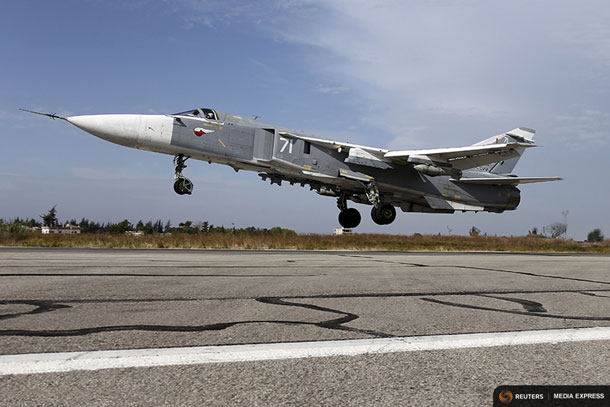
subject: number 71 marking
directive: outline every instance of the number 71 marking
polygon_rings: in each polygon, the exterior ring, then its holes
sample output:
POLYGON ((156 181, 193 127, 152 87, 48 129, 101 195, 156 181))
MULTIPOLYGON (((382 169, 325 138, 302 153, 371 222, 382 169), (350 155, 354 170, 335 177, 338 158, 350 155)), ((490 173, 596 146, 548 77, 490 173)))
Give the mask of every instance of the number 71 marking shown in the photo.
POLYGON ((286 149, 287 146, 288 148, 288 153, 292 155, 293 149, 294 140, 290 140, 283 137, 280 137, 279 140, 284 142, 284 143, 280 150, 280 153, 283 153, 286 149))

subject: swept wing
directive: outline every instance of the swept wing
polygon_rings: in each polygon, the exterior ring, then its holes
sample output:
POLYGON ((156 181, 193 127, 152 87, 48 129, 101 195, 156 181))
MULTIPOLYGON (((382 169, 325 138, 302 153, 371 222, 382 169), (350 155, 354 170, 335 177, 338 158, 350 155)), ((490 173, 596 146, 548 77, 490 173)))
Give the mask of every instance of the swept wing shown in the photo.
POLYGON ((290 132, 281 131, 277 133, 282 136, 287 137, 304 140, 309 142, 313 144, 335 149, 346 150, 352 148, 358 148, 377 155, 386 153, 390 150, 378 148, 365 146, 349 143, 330 140, 321 139, 307 136, 298 135, 290 132))
POLYGON ((470 169, 520 156, 519 149, 535 147, 533 143, 512 142, 508 143, 484 145, 476 145, 464 147, 416 150, 403 150, 395 151, 330 140, 309 137, 287 132, 278 133, 285 137, 300 139, 320 146, 349 152, 348 162, 380 168, 394 168, 393 164, 404 165, 411 163, 429 163, 462 170, 470 169))
POLYGON ((463 147, 420 150, 413 150, 391 151, 385 153, 384 157, 403 162, 424 162, 427 160, 435 164, 447 165, 459 170, 464 170, 479 167, 488 164, 520 156, 518 149, 524 148, 535 147, 535 144, 514 142, 512 143, 497 144, 463 147))
POLYGON ((472 184, 495 185, 514 185, 523 184, 544 182, 562 180, 562 178, 558 177, 485 177, 483 178, 469 178, 451 179, 452 182, 465 183, 472 184))

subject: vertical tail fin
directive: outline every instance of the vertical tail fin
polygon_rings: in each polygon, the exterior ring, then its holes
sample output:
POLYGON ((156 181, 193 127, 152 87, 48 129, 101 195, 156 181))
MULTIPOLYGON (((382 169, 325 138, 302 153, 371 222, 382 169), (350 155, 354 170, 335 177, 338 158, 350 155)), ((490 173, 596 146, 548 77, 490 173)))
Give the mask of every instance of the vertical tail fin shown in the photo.
MULTIPOLYGON (((521 128, 517 128, 507 132, 484 140, 473 145, 476 146, 480 145, 501 144, 510 142, 533 143, 533 139, 535 135, 535 130, 523 127, 521 128)), ((526 148, 517 149, 519 156, 513 158, 492 163, 478 168, 479 170, 496 174, 510 174, 513 170, 526 148)))

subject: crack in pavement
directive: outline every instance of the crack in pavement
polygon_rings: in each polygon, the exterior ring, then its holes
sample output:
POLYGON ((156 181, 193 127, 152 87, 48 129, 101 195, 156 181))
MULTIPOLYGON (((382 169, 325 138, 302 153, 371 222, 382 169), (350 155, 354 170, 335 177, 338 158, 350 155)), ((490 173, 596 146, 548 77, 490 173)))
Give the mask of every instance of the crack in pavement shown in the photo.
MULTIPOLYGON (((187 265, 165 264, 151 264, 149 265, 121 265, 120 268, 127 269, 136 269, 140 268, 147 269, 159 268, 186 269, 225 269, 229 268, 234 269, 268 269, 277 268, 286 269, 285 265, 215 265, 187 265)), ((73 268, 80 269, 91 266, 88 264, 75 264, 69 265, 63 264, 61 265, 47 265, 41 266, 19 265, 0 265, 0 269, 10 269, 25 268, 30 269, 41 268, 46 270, 57 269, 66 269, 73 268)), ((97 264, 93 267, 100 269, 115 269, 115 266, 106 266, 97 264)))
POLYGON ((430 298, 420 298, 424 301, 449 306, 461 308, 489 311, 512 314, 521 315, 533 316, 546 318, 567 319, 571 320, 594 321, 610 321, 610 317, 582 316, 572 316, 541 313, 533 313, 529 310, 525 311, 509 310, 468 304, 464 304, 446 301, 430 298))
POLYGON ((604 281, 585 279, 573 277, 555 276, 551 275, 539 274, 531 272, 509 270, 497 269, 473 266, 453 265, 430 265, 414 263, 396 261, 377 259, 369 256, 349 255, 342 255, 345 257, 361 258, 381 263, 406 265, 410 267, 419 267, 426 268, 424 267, 443 268, 453 268, 470 270, 495 272, 500 273, 506 273, 522 275, 533 277, 547 278, 592 283, 599 284, 610 285, 610 281, 604 281))
MULTIPOLYGON (((202 325, 187 326, 171 325, 120 325, 61 330, 26 330, 22 329, 0 330, 0 336, 58 337, 87 335, 93 333, 134 330, 139 331, 182 332, 195 332, 223 330, 238 325, 268 323, 272 324, 313 326, 325 329, 352 332, 375 337, 391 337, 395 335, 373 330, 346 326, 345 325, 361 317, 354 313, 303 302, 297 302, 293 300, 303 300, 376 297, 380 298, 403 297, 422 297, 421 300, 448 306, 539 317, 593 321, 610 321, 610 317, 580 316, 571 316, 548 314, 542 303, 513 297, 503 297, 498 295, 545 293, 576 293, 595 296, 599 298, 606 298, 606 296, 597 296, 589 292, 608 292, 609 290, 550 290, 522 291, 515 290, 511 291, 490 291, 419 293, 391 293, 345 294, 306 296, 261 297, 250 298, 264 304, 294 307, 337 314, 341 317, 315 322, 288 320, 262 320, 234 321, 202 325), (512 310, 451 302, 428 297, 434 296, 478 296, 519 303, 525 311, 512 310)), ((25 315, 56 311, 54 310, 73 308, 65 303, 133 302, 138 303, 150 302, 201 301, 201 299, 124 299, 105 299, 101 300, 69 300, 65 301, 17 300, 0 301, 0 304, 23 304, 38 307, 33 310, 20 313, 0 315, 0 319, 14 318, 25 315)))
MULTIPOLYGON (((600 295, 589 292, 587 292, 583 291, 578 293, 589 296, 605 298, 610 298, 610 296, 608 296, 600 295)), ((592 290, 586 290, 589 291, 594 291, 592 290)))
POLYGON ((30 300, 8 300, 6 301, 0 301, 0 305, 8 305, 13 304, 26 305, 30 305, 36 307, 35 309, 26 312, 10 314, 0 314, 0 320, 14 318, 22 316, 54 311, 55 309, 72 308, 69 306, 58 303, 48 301, 30 300))
POLYGON ((508 297, 501 297, 490 295, 485 295, 483 294, 478 296, 497 299, 517 303, 523 306, 524 309, 529 312, 548 312, 541 303, 533 301, 516 298, 508 297))
MULTIPOLYGON (((354 332, 379 337, 389 337, 394 336, 381 332, 344 326, 343 325, 360 317, 356 314, 319 306, 285 301, 280 298, 272 297, 259 297, 257 301, 266 304, 300 307, 314 310, 339 314, 343 317, 317 322, 282 320, 260 320, 236 321, 203 325, 189 326, 159 325, 126 325, 95 327, 63 330, 24 330, 20 329, 0 330, 0 336, 58 337, 67 336, 80 336, 95 333, 105 332, 126 331, 132 330, 139 331, 191 332, 223 330, 236 325, 267 323, 287 325, 306 325, 335 330, 354 332)), ((11 301, 12 304, 35 304, 39 306, 35 311, 9 315, 8 317, 15 317, 33 313, 48 312, 61 308, 71 308, 70 306, 48 302, 36 301, 11 301)))
POLYGON ((258 278, 281 277, 314 277, 325 276, 325 274, 241 274, 154 274, 132 273, 49 273, 0 273, 0 277, 218 277, 241 278, 258 278))
POLYGON ((300 307, 319 311, 336 313, 345 315, 344 317, 320 322, 313 324, 316 326, 323 328, 362 333, 376 337, 392 337, 395 335, 392 335, 372 330, 349 327, 343 325, 359 318, 358 315, 344 311, 323 307, 312 304, 285 301, 281 298, 275 297, 262 297, 257 299, 257 301, 268 304, 300 307))

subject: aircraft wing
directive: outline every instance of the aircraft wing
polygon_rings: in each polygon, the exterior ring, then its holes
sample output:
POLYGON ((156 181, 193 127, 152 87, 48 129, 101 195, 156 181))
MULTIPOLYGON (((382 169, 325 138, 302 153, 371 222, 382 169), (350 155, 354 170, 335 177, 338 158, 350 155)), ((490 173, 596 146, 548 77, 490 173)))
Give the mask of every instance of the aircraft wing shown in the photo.
POLYGON ((384 169, 389 169, 393 168, 389 159, 384 158, 384 156, 389 150, 336 141, 316 138, 285 132, 279 132, 280 136, 303 140, 319 146, 336 150, 340 152, 343 151, 348 151, 348 156, 344 162, 384 169))
POLYGON ((558 177, 485 177, 483 178, 469 178, 451 179, 452 182, 463 183, 475 184, 496 185, 514 185, 532 183, 544 182, 562 180, 562 178, 558 177))
POLYGON ((360 149, 376 155, 382 155, 390 151, 387 149, 383 149, 379 148, 371 147, 348 143, 316 138, 312 137, 299 135, 292 133, 282 131, 277 133, 282 136, 287 137, 304 140, 314 144, 330 148, 337 149, 343 149, 358 148, 360 149))
POLYGON ((453 168, 460 170, 464 170, 520 156, 518 149, 535 147, 535 144, 515 142, 511 143, 482 145, 477 145, 465 147, 422 150, 389 151, 383 156, 402 163, 428 161, 435 163, 449 164, 453 168))
POLYGON ((278 132, 281 136, 303 140, 321 146, 332 149, 349 151, 347 162, 385 169, 393 168, 393 164, 404 165, 410 163, 427 163, 440 164, 445 167, 449 166, 459 170, 464 170, 477 167, 520 156, 520 149, 537 146, 532 143, 513 142, 500 144, 476 145, 465 147, 418 150, 408 150, 394 151, 348 143, 322 139, 285 132, 278 132))

